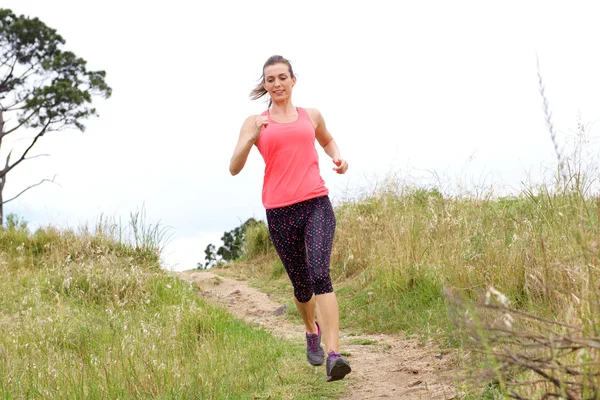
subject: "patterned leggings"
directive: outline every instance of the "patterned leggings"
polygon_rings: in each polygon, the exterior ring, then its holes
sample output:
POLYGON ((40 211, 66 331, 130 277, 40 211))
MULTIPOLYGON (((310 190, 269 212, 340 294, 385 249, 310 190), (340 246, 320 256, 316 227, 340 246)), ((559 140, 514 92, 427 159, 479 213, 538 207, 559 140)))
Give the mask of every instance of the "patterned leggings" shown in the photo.
POLYGON ((329 269, 330 259, 336 222, 332 206, 328 196, 323 196, 284 207, 266 210, 267 221, 271 238, 290 279, 294 288, 294 295, 299 302, 308 302, 314 294, 323 294, 333 292, 329 269))

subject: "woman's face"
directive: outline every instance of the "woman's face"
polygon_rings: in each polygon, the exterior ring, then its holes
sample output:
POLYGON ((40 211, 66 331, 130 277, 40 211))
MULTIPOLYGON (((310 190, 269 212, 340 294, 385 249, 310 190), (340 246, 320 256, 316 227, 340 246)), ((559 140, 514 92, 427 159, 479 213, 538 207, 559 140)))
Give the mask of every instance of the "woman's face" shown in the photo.
POLYGON ((296 77, 291 77, 289 69, 287 65, 283 63, 279 63, 274 65, 269 66, 264 69, 264 81, 263 86, 267 91, 273 101, 280 101, 291 97, 292 89, 296 81, 296 77))

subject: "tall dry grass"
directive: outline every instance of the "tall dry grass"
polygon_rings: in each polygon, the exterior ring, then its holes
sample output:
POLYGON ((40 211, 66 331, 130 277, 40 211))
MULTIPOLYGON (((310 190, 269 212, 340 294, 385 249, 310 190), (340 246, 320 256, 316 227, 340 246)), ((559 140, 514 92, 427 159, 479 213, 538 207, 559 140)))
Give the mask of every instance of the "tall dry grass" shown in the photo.
MULTIPOLYGON (((498 393, 512 393, 519 398, 541 398, 541 383, 527 374, 524 360, 520 366, 509 362, 508 351, 517 351, 512 345, 525 343, 526 337, 538 339, 537 345, 562 356, 555 359, 546 354, 544 359, 568 361, 571 366, 579 361, 580 379, 595 377, 600 359, 595 346, 600 346, 597 332, 600 328, 598 295, 600 276, 598 265, 600 246, 600 197, 594 186, 593 170, 573 164, 575 157, 564 156, 564 170, 569 179, 550 178, 547 183, 524 188, 510 197, 495 197, 493 189, 447 195, 436 189, 420 188, 397 179, 389 179, 376 190, 356 199, 342 202, 335 207, 337 226, 331 264, 332 276, 340 301, 343 326, 367 331, 394 332, 402 330, 436 338, 449 345, 462 345, 468 353, 472 339, 478 352, 490 355, 476 358, 497 373, 485 377, 498 382, 498 393), (484 304, 491 288, 510 299, 514 329, 511 334, 489 328, 505 324, 506 309, 490 311, 474 304, 484 304), (572 338, 571 345, 587 343, 565 359, 560 351, 547 344, 561 335, 572 338), (447 299, 444 291, 461 300, 461 305, 447 299), (464 312, 468 307, 470 324, 464 324, 464 312), (533 324, 537 317, 548 322, 542 326, 533 324), (509 384, 521 382, 517 390, 509 384), (541 341, 541 337, 547 338, 545 348, 541 341), (538 382, 527 387, 523 382, 538 382)), ((273 276, 287 278, 274 272, 280 269, 273 252, 266 263, 265 231, 255 234, 260 236, 261 257, 254 271, 267 279, 273 276)), ((579 383, 574 393, 591 393, 591 386, 579 383)), ((255 247, 254 236, 250 236, 246 247, 255 247)))
POLYGON ((553 273, 544 280, 536 279, 539 289, 543 294, 542 303, 549 297, 553 300, 554 312, 547 316, 525 311, 509 297, 492 287, 489 288, 484 303, 467 301, 449 292, 447 297, 463 311, 460 321, 467 329, 475 349, 479 350, 489 361, 482 375, 494 376, 498 388, 508 397, 518 399, 548 399, 553 398, 573 400, 600 398, 600 271, 598 261, 600 254, 600 210, 598 154, 588 150, 595 147, 588 130, 579 115, 570 153, 562 150, 558 143, 538 63, 538 74, 545 118, 558 162, 554 189, 561 197, 560 207, 555 212, 566 221, 562 230, 563 241, 569 244, 569 252, 553 254, 553 258, 547 258, 548 248, 543 236, 539 241, 546 265, 550 265, 553 273))

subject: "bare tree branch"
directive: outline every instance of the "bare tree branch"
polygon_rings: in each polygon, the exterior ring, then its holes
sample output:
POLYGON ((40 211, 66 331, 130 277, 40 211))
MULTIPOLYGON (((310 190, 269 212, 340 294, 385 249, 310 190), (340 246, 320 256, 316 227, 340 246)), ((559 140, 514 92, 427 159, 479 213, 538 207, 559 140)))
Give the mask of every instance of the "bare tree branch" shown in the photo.
POLYGON ((15 56, 14 62, 13 62, 9 72, 7 73, 5 78, 0 85, 0 89, 6 84, 12 75, 13 72, 17 62, 17 58, 15 56))
POLYGON ((5 107, 3 108, 7 111, 14 111, 23 110, 25 109, 24 105, 23 107, 13 107, 24 101, 24 99, 22 99, 12 103, 10 106, 5 107))
POLYGON ((6 66, 8 63, 9 65, 10 57, 9 57, 5 59, 0 62, 0 67, 6 66))
POLYGON ((8 165, 0 172, 0 176, 4 176, 13 169, 19 164, 26 159, 26 156, 28 153, 34 146, 39 139, 41 137, 47 132, 48 128, 53 121, 49 120, 39 133, 35 136, 32 142, 29 146, 24 152, 19 159, 9 166, 8 165))
POLYGON ((45 182, 51 182, 56 184, 55 179, 57 175, 55 175, 51 180, 49 179, 44 179, 37 183, 28 187, 15 196, 7 200, 2 202, 2 204, 5 204, 13 200, 14 200, 30 189, 31 189, 44 183, 45 182))
POLYGON ((4 111, 0 106, 0 151, 2 148, 2 142, 4 135, 5 137, 4 130, 4 126, 5 122, 4 117, 4 111))
POLYGON ((39 154, 34 156, 28 157, 24 160, 28 160, 40 157, 48 157, 51 155, 49 154, 39 154))
POLYGON ((544 323, 563 327, 578 331, 583 330, 579 327, 557 321, 554 321, 541 317, 516 309, 511 308, 504 305, 482 304, 478 304, 477 307, 483 308, 491 310, 501 311, 508 312, 520 315, 526 318, 538 321, 544 323))
MULTIPOLYGON (((10 54, 1 62, 0 66, 4 66, 10 63, 8 62, 16 55, 16 51, 10 54)), ((15 58, 16 60, 16 57, 15 58)))
POLYGON ((0 132, 0 137, 6 136, 15 131, 21 127, 25 124, 35 115, 39 112, 40 108, 39 108, 35 110, 28 116, 19 124, 11 129, 3 133, 0 132))
POLYGON ((39 65, 41 65, 41 63, 39 60, 38 63, 34 64, 31 65, 30 68, 25 71, 18 79, 23 80, 24 80, 35 73, 36 72, 34 69, 35 68, 39 65), (34 70, 32 74, 27 75, 28 72, 32 71, 33 70, 34 70))
POLYGON ((19 98, 18 96, 10 105, 3 107, 6 111, 12 111, 24 109, 24 107, 23 106, 19 107, 14 107, 18 105, 19 105, 25 101, 27 97, 26 95, 24 96, 19 98))
POLYGON ((565 393, 568 397, 567 396, 568 400, 577 400, 574 393, 565 388, 562 382, 558 379, 548 374, 541 369, 536 365, 522 361, 519 357, 509 350, 508 349, 507 353, 510 357, 516 364, 524 367, 528 369, 533 371, 545 379, 553 384, 560 389, 564 389, 565 393))
MULTIPOLYGON (((3 190, 6 182, 6 174, 2 175, 0 175, 0 180, 1 178, 0 185, 0 197, 1 195, 3 190)), ((6 160, 6 164, 5 168, 6 170, 9 166, 10 160, 12 154, 12 150, 11 150, 8 155, 6 160)))
POLYGON ((3 113, 4 115, 4 111, 0 106, 0 142, 1 144, 1 139, 4 135, 4 122, 5 124, 3 113))
POLYGON ((5 168, 8 168, 10 161, 11 156, 12 154, 12 150, 11 150, 8 155, 6 159, 6 163, 5 168))

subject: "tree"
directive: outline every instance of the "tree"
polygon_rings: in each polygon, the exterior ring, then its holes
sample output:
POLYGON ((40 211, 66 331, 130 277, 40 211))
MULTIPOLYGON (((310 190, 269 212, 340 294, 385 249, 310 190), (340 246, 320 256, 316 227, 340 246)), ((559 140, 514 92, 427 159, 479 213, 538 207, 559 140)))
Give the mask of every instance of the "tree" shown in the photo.
POLYGON ((244 248, 245 235, 248 228, 262 222, 250 217, 249 219, 238 227, 228 232, 225 232, 221 239, 224 244, 215 251, 215 247, 213 244, 209 244, 205 250, 205 264, 197 263, 198 269, 205 269, 213 265, 217 262, 222 260, 227 261, 233 261, 240 258, 243 254, 244 248))
POLYGON ((217 261, 216 253, 215 250, 215 246, 212 244, 208 244, 205 250, 205 263, 203 264, 201 263, 197 263, 197 269, 206 269, 214 265, 217 261))
POLYGON ((232 261, 240 258, 243 254, 243 249, 245 238, 245 234, 248 228, 258 223, 258 221, 253 218, 249 218, 248 220, 238 227, 229 232, 225 232, 222 238, 223 244, 217 251, 217 255, 221 256, 222 259, 226 261, 232 261))
POLYGON ((65 40, 53 29, 47 26, 37 18, 17 16, 9 10, 0 8, 0 151, 5 138, 22 129, 30 129, 34 131, 33 138, 29 139, 25 150, 18 156, 12 157, 14 149, 9 151, 4 163, 0 165, 0 227, 3 222, 3 205, 19 196, 28 190, 48 180, 44 179, 37 184, 25 188, 15 197, 5 200, 3 195, 7 174, 23 162, 37 156, 28 156, 41 137, 50 132, 71 128, 75 128, 84 131, 83 120, 98 114, 91 106, 92 96, 110 97, 111 89, 105 82, 105 71, 87 71, 86 61, 71 52, 62 50, 65 40), (7 116, 14 116, 15 123, 8 129, 6 125, 7 116))

